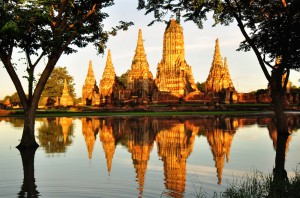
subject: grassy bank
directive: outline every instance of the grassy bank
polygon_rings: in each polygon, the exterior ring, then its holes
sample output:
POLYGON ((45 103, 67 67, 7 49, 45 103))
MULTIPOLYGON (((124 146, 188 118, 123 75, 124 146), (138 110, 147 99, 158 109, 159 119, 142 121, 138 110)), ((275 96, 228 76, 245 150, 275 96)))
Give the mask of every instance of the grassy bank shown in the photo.
POLYGON ((275 181, 272 174, 265 174, 261 172, 257 171, 253 172, 254 173, 247 174, 243 177, 235 180, 226 188, 224 192, 215 192, 213 196, 208 196, 204 189, 201 187, 198 189, 195 188, 195 197, 199 198, 212 197, 217 198, 217 197, 240 198, 261 198, 265 197, 272 198, 300 198, 300 172, 297 168, 291 177, 286 181, 282 180, 278 181, 275 181))
MULTIPOLYGON (((72 107, 64 108, 42 109, 37 109, 37 117, 46 117, 69 116, 160 116, 193 115, 241 115, 257 113, 262 112, 271 112, 270 104, 223 104, 216 106, 200 104, 156 104, 147 106, 126 107, 93 107, 88 106, 72 107)), ((0 113, 0 117, 21 117, 24 115, 24 111, 21 109, 13 109, 9 110, 2 110, 0 113)))
MULTIPOLYGON (((179 116, 188 115, 186 116, 195 115, 241 115, 256 114, 262 112, 260 111, 252 111, 254 110, 248 111, 175 111, 177 110, 171 111, 133 111, 135 110, 127 111, 101 111, 97 110, 89 111, 80 111, 61 109, 63 110, 37 110, 37 114, 36 117, 50 117, 79 116, 179 116)), ((23 117, 25 111, 21 110, 13 110, 2 116, 3 117, 23 117)))

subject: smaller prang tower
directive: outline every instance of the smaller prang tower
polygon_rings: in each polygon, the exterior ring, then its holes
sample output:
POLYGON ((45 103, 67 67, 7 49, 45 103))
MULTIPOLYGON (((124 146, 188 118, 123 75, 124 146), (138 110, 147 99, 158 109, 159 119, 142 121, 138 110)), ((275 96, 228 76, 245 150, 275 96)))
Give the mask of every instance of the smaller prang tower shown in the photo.
POLYGON ((149 68, 149 65, 146 56, 143 41, 142 35, 142 31, 140 28, 138 34, 138 39, 134 57, 132 63, 131 68, 128 72, 127 89, 133 90, 132 91, 135 96, 138 92, 139 92, 146 96, 148 94, 152 84, 153 80, 153 76, 149 68))
POLYGON ((218 37, 216 40, 215 48, 212 65, 211 66, 210 71, 205 84, 205 88, 206 92, 214 92, 216 93, 222 91, 223 89, 234 88, 229 72, 227 60, 226 56, 224 59, 224 65, 223 63, 220 51, 219 42, 218 37))
POLYGON ((86 106, 87 105, 98 105, 100 104, 100 100, 99 91, 95 78, 92 63, 91 59, 89 62, 89 66, 87 75, 85 81, 85 82, 82 88, 82 105, 86 106))
POLYGON ((111 97, 111 95, 113 91, 113 86, 114 88, 116 74, 115 71, 112 61, 111 55, 111 51, 109 49, 108 52, 106 64, 102 77, 102 78, 100 81, 99 90, 101 103, 105 103, 108 102, 104 100, 107 100, 105 99, 111 97))

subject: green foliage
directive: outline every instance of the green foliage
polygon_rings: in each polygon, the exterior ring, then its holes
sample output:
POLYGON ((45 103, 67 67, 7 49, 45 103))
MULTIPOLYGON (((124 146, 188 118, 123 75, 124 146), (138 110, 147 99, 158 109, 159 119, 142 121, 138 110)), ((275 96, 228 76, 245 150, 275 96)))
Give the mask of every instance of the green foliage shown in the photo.
POLYGON ((290 88, 290 92, 293 93, 299 93, 300 95, 300 87, 298 87, 294 85, 293 84, 290 88))
POLYGON ((224 197, 238 198, 243 197, 247 198, 248 197, 258 197, 256 198, 265 197, 299 197, 300 181, 300 172, 296 168, 294 175, 289 180, 291 181, 281 180, 275 180, 271 174, 267 175, 257 171, 251 174, 248 174, 239 180, 235 180, 225 191, 222 195, 224 197))
POLYGON ((104 21, 110 16, 103 10, 115 4, 113 0, 95 0, 91 1, 55 0, 51 1, 47 0, 22 0, 18 1, 10 0, 6 1, 0 1, 0 59, 3 63, 13 82, 14 83, 23 105, 25 109, 27 104, 31 104, 33 97, 36 104, 45 84, 58 60, 63 53, 68 54, 76 52, 76 49, 86 47, 89 43, 94 44, 99 53, 103 53, 106 47, 106 43, 110 35, 115 35, 118 30, 125 30, 134 23, 121 21, 120 24, 109 31, 104 30, 104 21), (18 65, 12 64, 14 48, 18 49, 18 51, 25 54, 26 59, 24 59, 27 74, 25 77, 28 81, 28 97, 26 97, 22 86, 20 80, 15 71, 18 65), (34 73, 35 69, 42 59, 47 57, 48 62, 44 63, 45 67, 36 86, 33 91, 34 73))
POLYGON ((256 95, 265 94, 268 92, 268 89, 258 89, 255 93, 256 95))
POLYGON ((199 83, 201 82, 197 82, 196 85, 198 90, 202 92, 205 92, 205 82, 199 83))
POLYGON ((241 42, 239 50, 243 50, 247 51, 253 49, 267 78, 269 78, 265 65, 275 69, 274 63, 274 59, 279 56, 282 58, 280 65, 282 66, 282 73, 291 69, 300 69, 299 45, 300 41, 299 31, 300 23, 300 0, 285 1, 281 0, 267 1, 262 0, 254 1, 250 1, 238 0, 234 1, 228 0, 218 0, 214 1, 206 0, 189 1, 183 0, 161 0, 157 1, 149 0, 139 0, 139 4, 138 9, 145 9, 147 14, 154 13, 154 21, 162 21, 164 17, 170 11, 176 15, 178 21, 181 15, 185 20, 194 22, 199 28, 203 28, 203 21, 207 20, 206 16, 212 12, 216 24, 228 25, 235 20, 246 40, 241 42))
POLYGON ((127 82, 129 70, 126 70, 128 71, 120 76, 118 76, 117 75, 116 80, 119 84, 120 85, 124 87, 125 89, 127 85, 127 82))
POLYGON ((50 97, 55 100, 57 96, 60 97, 62 96, 62 92, 64 87, 64 80, 66 79, 69 91, 70 94, 73 99, 75 98, 74 79, 68 72, 66 68, 67 67, 56 67, 51 74, 46 84, 42 93, 42 96, 46 97, 50 97))
POLYGON ((10 96, 10 101, 14 106, 19 105, 21 104, 20 99, 17 92, 16 92, 10 96))

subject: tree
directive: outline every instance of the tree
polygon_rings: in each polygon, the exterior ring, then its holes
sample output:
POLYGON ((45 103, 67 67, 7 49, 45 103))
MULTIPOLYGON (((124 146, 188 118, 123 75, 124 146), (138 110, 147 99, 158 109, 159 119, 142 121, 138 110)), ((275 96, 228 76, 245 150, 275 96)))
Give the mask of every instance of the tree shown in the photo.
POLYGON ((205 92, 205 82, 199 83, 201 82, 197 82, 196 85, 198 90, 202 92, 205 92))
POLYGON ((15 92, 15 93, 11 95, 9 99, 10 99, 11 104, 14 106, 21 105, 21 102, 17 92, 15 92))
MULTIPOLYGON (((175 13, 179 21, 181 16, 188 20, 195 22, 202 29, 203 20, 206 20, 208 12, 213 12, 213 17, 216 24, 228 25, 234 21, 236 21, 241 32, 245 39, 240 45, 239 50, 249 51, 251 49, 253 50, 266 79, 268 80, 271 92, 272 104, 274 109, 276 121, 276 127, 279 134, 288 136, 289 132, 284 111, 284 104, 286 92, 286 87, 291 69, 300 70, 300 36, 299 32, 300 22, 300 0, 291 0, 287 2, 286 0, 258 0, 254 1, 250 0, 193 0, 189 1, 185 0, 139 0, 139 4, 138 9, 146 9, 146 14, 153 12, 155 19, 151 24, 155 21, 161 21, 168 11, 175 13)), ((274 173, 274 178, 285 174, 284 165, 276 155, 274 173)))
POLYGON ((76 52, 77 48, 86 47, 89 43, 93 43, 100 53, 104 52, 106 42, 110 34, 115 35, 118 30, 122 29, 126 30, 133 23, 128 23, 121 21, 119 26, 115 27, 111 32, 104 31, 103 21, 109 16, 104 9, 113 5, 114 0, 95 0, 85 1, 63 0, 20 0, 18 1, 10 0, 0 2, 0 58, 14 85, 20 98, 24 111, 24 127, 22 137, 18 148, 36 148, 38 145, 35 140, 34 129, 36 111, 41 94, 47 81, 57 62, 63 53, 68 54, 76 52), (16 71, 17 66, 12 62, 13 58, 13 52, 17 49, 24 54, 26 58, 26 66, 28 85, 28 94, 27 96, 16 71), (40 77, 36 84, 35 88, 32 87, 35 79, 34 72, 36 67, 42 59, 45 59, 45 65, 40 77))
POLYGON ((68 85, 68 89, 70 94, 73 99, 75 99, 75 92, 74 85, 75 85, 73 77, 69 74, 66 68, 67 67, 56 67, 52 72, 43 90, 42 95, 42 96, 46 97, 50 97, 55 100, 57 96, 58 97, 61 97, 64 86, 64 80, 66 79, 68 85))
POLYGON ((299 54, 300 48, 300 36, 298 28, 300 25, 300 1, 296 0, 292 0, 288 2, 284 0, 265 1, 265 0, 252 1, 244 0, 203 0, 197 1, 175 0, 161 0, 157 1, 149 0, 139 0, 139 4, 138 9, 146 9, 146 14, 153 12, 155 19, 149 25, 153 24, 156 21, 162 21, 167 12, 170 11, 176 14, 178 21, 181 16, 187 20, 193 21, 199 28, 203 28, 203 21, 207 19, 207 15, 212 12, 216 24, 228 25, 235 20, 239 28, 245 39, 240 45, 239 50, 249 51, 251 49, 254 51, 260 66, 270 85, 272 102, 275 112, 278 130, 284 133, 288 133, 285 121, 284 108, 284 99, 286 91, 286 87, 291 69, 299 70, 300 66, 300 58, 299 54))

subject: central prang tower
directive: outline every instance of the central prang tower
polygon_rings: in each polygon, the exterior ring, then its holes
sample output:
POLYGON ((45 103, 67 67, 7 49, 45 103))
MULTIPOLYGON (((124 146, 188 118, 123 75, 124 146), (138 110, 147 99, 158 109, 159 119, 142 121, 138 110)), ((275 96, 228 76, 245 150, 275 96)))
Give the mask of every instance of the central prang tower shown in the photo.
POLYGON ((185 62, 184 40, 182 28, 178 22, 173 18, 168 24, 165 31, 164 35, 163 46, 163 54, 161 62, 157 65, 157 74, 155 82, 159 91, 171 92, 169 93, 173 95, 179 97, 184 97, 189 93, 197 90, 194 80, 191 67, 185 62))

